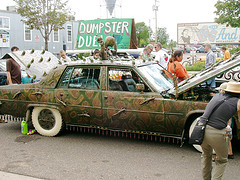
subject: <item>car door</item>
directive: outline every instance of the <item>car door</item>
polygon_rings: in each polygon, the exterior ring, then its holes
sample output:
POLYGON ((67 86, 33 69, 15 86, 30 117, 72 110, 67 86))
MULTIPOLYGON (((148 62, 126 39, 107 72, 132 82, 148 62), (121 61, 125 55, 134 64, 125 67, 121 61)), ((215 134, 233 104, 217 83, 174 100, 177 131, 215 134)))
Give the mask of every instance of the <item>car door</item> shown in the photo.
POLYGON ((102 114, 101 91, 99 82, 100 68, 98 67, 92 67, 83 66, 79 67, 68 67, 65 71, 55 91, 55 95, 56 101, 61 107, 61 113, 66 123, 80 125, 87 125, 87 126, 95 124, 99 124, 99 122, 102 122, 102 114))
POLYGON ((106 78, 107 84, 106 90, 102 92, 103 105, 104 117, 106 120, 106 126, 112 129, 116 129, 136 131, 166 132, 164 124, 164 118, 163 99, 158 93, 152 92, 145 83, 145 92, 138 92, 136 89, 136 84, 140 82, 144 83, 133 69, 129 68, 113 68, 110 67, 106 69, 108 77, 106 78), (128 76, 127 81, 126 81, 124 76, 128 76), (129 85, 131 87, 125 87, 129 85))

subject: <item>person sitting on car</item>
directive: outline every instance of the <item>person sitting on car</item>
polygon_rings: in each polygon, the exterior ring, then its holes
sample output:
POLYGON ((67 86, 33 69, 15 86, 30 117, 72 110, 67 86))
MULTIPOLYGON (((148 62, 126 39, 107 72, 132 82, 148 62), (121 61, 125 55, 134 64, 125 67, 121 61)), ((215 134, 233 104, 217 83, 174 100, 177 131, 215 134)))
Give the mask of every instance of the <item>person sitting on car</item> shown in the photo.
POLYGON ((100 50, 99 49, 95 49, 93 53, 93 58, 97 60, 100 60, 100 50))
POLYGON ((182 51, 177 50, 177 51, 174 52, 174 53, 169 60, 168 68, 168 72, 169 71, 177 76, 180 81, 182 81, 188 78, 189 78, 189 76, 185 68, 180 62, 181 62, 183 58, 183 54, 182 51))

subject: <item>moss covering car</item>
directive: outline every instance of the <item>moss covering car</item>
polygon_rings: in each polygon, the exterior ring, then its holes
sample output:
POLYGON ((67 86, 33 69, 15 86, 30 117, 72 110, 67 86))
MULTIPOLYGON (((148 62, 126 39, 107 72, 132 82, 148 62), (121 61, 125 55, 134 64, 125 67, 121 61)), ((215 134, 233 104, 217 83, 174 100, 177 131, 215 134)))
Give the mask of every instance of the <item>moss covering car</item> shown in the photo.
MULTIPOLYGON (((57 136, 67 125, 67 128, 100 133, 124 135, 124 136, 153 137, 157 139, 166 138, 181 140, 188 137, 188 133, 191 126, 195 119, 203 113, 208 101, 212 98, 211 94, 212 90, 203 85, 204 82, 240 64, 240 56, 236 55, 227 61, 218 63, 180 83, 176 84, 166 70, 162 69, 158 64, 152 61, 138 60, 132 61, 124 61, 120 59, 111 60, 95 60, 91 58, 87 58, 67 65, 58 66, 45 73, 39 83, 1 86, 0 89, 0 113, 2 118, 9 117, 24 119, 28 122, 32 121, 33 125, 38 133, 45 136, 57 136)), ((240 125, 237 120, 237 137, 240 138, 240 125)))

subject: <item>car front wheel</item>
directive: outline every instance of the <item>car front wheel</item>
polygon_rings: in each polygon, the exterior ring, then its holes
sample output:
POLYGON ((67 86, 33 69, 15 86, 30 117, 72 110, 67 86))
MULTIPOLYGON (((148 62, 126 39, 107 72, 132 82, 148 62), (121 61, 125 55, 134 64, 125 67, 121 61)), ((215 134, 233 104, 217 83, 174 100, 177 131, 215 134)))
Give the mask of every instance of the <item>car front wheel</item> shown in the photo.
POLYGON ((34 127, 38 133, 44 136, 55 136, 58 134, 59 134, 63 127, 63 123, 61 115, 58 110, 50 108, 42 107, 36 107, 33 109, 32 116, 32 122, 34 127))

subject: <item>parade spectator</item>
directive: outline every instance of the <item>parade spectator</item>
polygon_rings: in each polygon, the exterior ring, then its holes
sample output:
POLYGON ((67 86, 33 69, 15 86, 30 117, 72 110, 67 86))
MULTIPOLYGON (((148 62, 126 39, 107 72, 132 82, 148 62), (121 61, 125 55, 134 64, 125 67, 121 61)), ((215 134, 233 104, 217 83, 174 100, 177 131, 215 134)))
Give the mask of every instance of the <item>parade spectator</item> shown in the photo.
POLYGON ((65 51, 64 50, 60 50, 60 60, 63 64, 67 64, 71 62, 71 59, 67 56, 65 51))
POLYGON ((189 78, 189 76, 185 68, 180 62, 181 62, 183 58, 183 54, 182 51, 177 50, 177 52, 176 50, 170 59, 169 58, 168 71, 169 71, 177 76, 180 81, 182 81, 188 78, 189 78))
MULTIPOLYGON (((234 157, 232 149, 232 144, 230 139, 229 144, 228 159, 234 159, 234 157)), ((229 83, 226 82, 224 83, 222 83, 218 89, 219 89, 219 93, 223 93, 224 95, 225 91, 226 87, 227 89, 227 84, 229 83)), ((233 122, 232 121, 233 117, 229 119, 228 124, 232 129, 233 127, 233 122)))
POLYGON ((213 148, 216 153, 216 161, 215 159, 216 164, 215 171, 213 175, 213 179, 221 179, 225 170, 226 165, 228 160, 228 154, 229 142, 230 138, 227 132, 227 124, 229 119, 238 111, 238 117, 240 117, 240 88, 240 83, 229 82, 225 90, 225 94, 221 93, 215 95, 208 104, 201 118, 208 116, 211 114, 209 118, 206 126, 204 139, 201 145, 203 151, 202 156, 203 157, 202 162, 202 175, 204 180, 211 180, 212 164, 212 158, 213 148))
POLYGON ((167 69, 168 64, 169 60, 169 56, 166 52, 162 50, 162 44, 160 43, 156 43, 154 46, 155 49, 157 53, 156 54, 155 59, 163 68, 167 69))
POLYGON ((142 53, 140 53, 139 58, 140 59, 148 60, 152 60, 153 58, 152 54, 151 53, 153 50, 153 45, 152 44, 148 44, 144 49, 142 53))
POLYGON ((226 48, 226 47, 223 46, 221 49, 224 54, 224 60, 228 60, 231 56, 230 53, 226 48))
MULTIPOLYGON (((220 91, 218 92, 224 94, 225 92, 226 87, 227 89, 227 84, 229 83, 225 82, 221 84, 220 87, 219 87, 215 89, 220 91)), ((231 141, 230 139, 229 144, 228 159, 234 159, 234 155, 233 154, 231 141)), ((228 122, 228 127, 229 125, 232 129, 233 128, 232 117, 228 122)), ((212 159, 214 163, 216 158, 216 157, 214 156, 212 159)))
MULTIPOLYGON (((19 64, 12 58, 9 58, 7 61, 6 65, 7 67, 7 81, 8 85, 17 84, 21 84, 21 68, 19 64)), ((11 52, 14 52, 19 50, 19 48, 15 46, 14 45, 11 49, 11 52)))
POLYGON ((93 53, 93 58, 99 60, 100 60, 100 50, 99 49, 95 49, 93 53))
MULTIPOLYGON (((205 68, 207 68, 212 65, 216 63, 216 56, 211 49, 211 45, 209 44, 205 44, 204 50, 206 50, 204 51, 208 53, 207 54, 205 64, 205 68)), ((206 82, 207 84, 207 86, 211 86, 209 87, 214 88, 216 87, 215 78, 213 78, 211 79, 206 82)))

